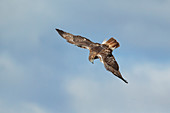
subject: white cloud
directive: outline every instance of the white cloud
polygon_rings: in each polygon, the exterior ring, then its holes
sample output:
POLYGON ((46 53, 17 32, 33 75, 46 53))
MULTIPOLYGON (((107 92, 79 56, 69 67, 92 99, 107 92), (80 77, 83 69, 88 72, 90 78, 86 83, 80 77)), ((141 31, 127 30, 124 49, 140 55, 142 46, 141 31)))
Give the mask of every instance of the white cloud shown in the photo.
POLYGON ((20 82, 22 81, 24 77, 23 75, 25 75, 25 69, 26 71, 25 67, 24 67, 13 59, 10 55, 6 53, 2 53, 1 55, 0 53, 0 73, 1 83, 11 83, 9 84, 20 82))
MULTIPOLYGON (((156 96, 166 97, 168 96, 170 92, 170 88, 166 86, 169 86, 170 84, 169 82, 170 78, 170 66, 166 64, 154 63, 151 64, 148 64, 138 65, 133 68, 133 70, 132 74, 136 76, 137 77, 141 78, 144 77, 144 80, 141 80, 149 87, 150 87, 153 92, 156 96), (145 79, 146 81, 146 82, 144 81, 145 79)), ((170 101, 170 100, 167 99, 167 101, 170 101)))
MULTIPOLYGON (((141 48, 146 49, 150 49, 152 50, 156 48, 163 50, 162 49, 169 51, 169 46, 168 42, 170 41, 168 37, 170 36, 168 29, 169 29, 170 21, 170 17, 169 13, 170 9, 169 4, 170 6, 170 2, 169 0, 159 1, 161 0, 137 1, 132 0, 128 1, 124 0, 117 1, 119 0, 106 0, 104 4, 107 9, 104 11, 108 11, 104 13, 105 16, 109 16, 108 21, 109 25, 114 26, 117 28, 115 30, 120 29, 116 32, 119 32, 119 38, 122 38, 122 43, 124 40, 124 42, 133 47, 141 48), (110 14, 106 15, 105 14, 109 13, 110 14)), ((113 29, 112 32, 114 32, 113 29)))
MULTIPOLYGON (((169 80, 170 66, 157 63, 146 63, 132 66, 134 67, 128 67, 129 70, 124 70, 125 77, 129 82, 128 86, 120 80, 114 77, 106 77, 104 81, 99 78, 105 74, 105 73, 97 77, 93 75, 105 71, 103 65, 95 65, 94 71, 99 70, 98 72, 90 73, 91 67, 87 67, 82 64, 79 68, 84 69, 83 75, 77 77, 79 72, 76 67, 71 67, 65 73, 65 70, 69 63, 67 58, 73 51, 63 53, 62 49, 60 48, 55 51, 54 44, 46 42, 51 35, 44 39, 44 32, 47 34, 52 34, 55 27, 55 24, 64 26, 67 31, 80 31, 90 36, 94 36, 99 41, 100 34, 110 32, 112 36, 114 31, 116 35, 118 33, 121 39, 129 46, 137 48, 144 48, 144 50, 151 50, 159 48, 168 49, 169 45, 169 31, 168 26, 170 22, 169 7, 170 2, 168 0, 160 1, 133 1, 118 0, 93 1, 89 5, 89 1, 71 0, 62 1, 32 0, 0 0, 0 12, 1 16, 0 27, 0 49, 3 50, 0 54, 0 81, 5 92, 1 93, 1 96, 6 98, 10 97, 15 98, 15 96, 20 100, 27 100, 26 96, 32 99, 41 95, 40 90, 44 91, 44 87, 50 86, 51 91, 57 87, 51 81, 52 79, 58 81, 67 79, 69 75, 71 80, 67 80, 66 87, 67 92, 71 97, 71 102, 70 106, 78 113, 96 112, 101 113, 108 113, 129 111, 137 113, 147 111, 150 113, 156 112, 162 112, 166 113, 169 109, 167 106, 170 101, 168 97, 170 95, 169 80), (42 39, 46 44, 42 45, 41 44, 42 39), (69 71, 74 73, 75 75, 71 76, 69 71), (48 45, 52 48, 52 51, 49 50, 48 45), (31 51, 27 51, 27 48, 31 48, 31 51), (20 60, 17 56, 24 58, 20 60), (114 82, 112 79, 114 79, 119 82, 114 82), (11 92, 15 93, 13 97, 11 92), (8 91, 4 86, 8 87, 8 91), (66 76, 60 76, 66 74, 66 76), (31 95, 25 93, 27 93, 33 94, 31 95), (8 95, 9 91, 11 94, 8 95)), ((5 104, 1 101, 0 108, 1 106, 0 112, 8 113, 13 111, 18 113, 27 111, 29 112, 42 113, 46 113, 47 111, 37 104, 31 103, 23 103, 13 107, 7 107, 9 103, 5 104), (23 108, 20 111, 19 108, 23 108)), ((72 63, 79 65, 81 63, 72 61, 72 63)), ((73 57, 76 61, 81 60, 77 57, 73 57)), ((83 62, 87 61, 88 56, 83 62)), ((56 41, 56 45, 60 43, 56 41)), ((45 101, 41 102, 45 105, 45 101)), ((72 54, 71 57, 76 56, 72 54)), ((74 32, 76 35, 78 32, 74 32)), ((51 96, 49 93, 47 96, 51 96)))
MULTIPOLYGON (((158 47, 157 45, 161 44, 160 48, 166 49, 170 45, 168 44, 169 30, 168 32, 170 21, 169 10, 170 10, 169 6, 170 2, 169 0, 159 1, 161 0, 153 1, 154 0, 146 1, 138 1, 130 0, 132 1, 119 0, 121 1, 113 0, 107 0, 104 2, 97 1, 99 5, 95 6, 96 2, 94 1, 90 4, 86 1, 79 1, 75 0, 69 1, 55 1, 50 2, 45 0, 37 0, 33 1, 25 0, 13 0, 9 2, 8 0, 1 1, 0 13, 2 18, 0 23, 1 27, 0 34, 1 35, 0 42, 2 45, 15 47, 19 48, 23 47, 28 48, 35 47, 39 45, 41 36, 49 29, 52 31, 55 27, 59 27, 59 25, 65 26, 64 30, 65 29, 74 29, 79 30, 78 27, 81 27, 81 32, 89 27, 95 31, 96 28, 98 30, 96 35, 101 31, 103 31, 103 28, 106 29, 106 35, 109 30, 113 33, 115 31, 117 35, 117 33, 120 32, 120 38, 124 37, 125 42, 131 43, 129 45, 142 48, 144 47, 153 49, 158 47), (119 30, 117 32, 115 30, 119 30)), ((90 33, 88 30, 87 32, 89 35, 90 33)))
POLYGON ((168 64, 166 68, 161 68, 161 66, 156 66, 159 64, 148 63, 150 64, 146 63, 141 65, 136 65, 129 70, 127 70, 124 72, 127 76, 125 77, 129 77, 129 83, 128 85, 124 84, 113 83, 113 80, 108 79, 110 80, 104 81, 97 81, 97 80, 86 77, 76 77, 71 79, 66 86, 67 89, 72 99, 71 104, 77 113, 90 113, 95 112, 102 113, 104 112, 109 113, 118 112, 122 113, 125 111, 128 113, 137 113, 135 112, 143 113, 141 112, 150 113, 156 113, 154 112, 160 113, 165 112, 163 113, 168 113, 169 110, 168 103, 170 103, 169 94, 170 96, 170 87, 169 89, 170 84, 169 82, 170 78, 169 73, 170 75, 170 67, 168 64), (130 73, 126 73, 126 71, 128 72, 130 73))
POLYGON ((12 103, 5 102, 1 100, 0 101, 0 109, 1 107, 0 112, 3 113, 52 113, 52 112, 46 109, 45 109, 41 106, 35 103, 28 102, 24 102, 20 103, 16 102, 15 104, 10 104, 12 103))
POLYGON ((0 41, 1 45, 8 47, 11 47, 19 49, 24 48, 33 48, 39 46, 41 37, 50 29, 51 31, 54 30, 55 32, 55 28, 54 24, 62 19, 57 17, 62 15, 62 11, 58 10, 60 6, 57 6, 57 9, 55 10, 54 4, 48 1, 44 0, 10 0, 12 1, 5 0, 7 1, 3 0, 1 1, 0 2, 0 12, 1 16, 0 29, 0 41))

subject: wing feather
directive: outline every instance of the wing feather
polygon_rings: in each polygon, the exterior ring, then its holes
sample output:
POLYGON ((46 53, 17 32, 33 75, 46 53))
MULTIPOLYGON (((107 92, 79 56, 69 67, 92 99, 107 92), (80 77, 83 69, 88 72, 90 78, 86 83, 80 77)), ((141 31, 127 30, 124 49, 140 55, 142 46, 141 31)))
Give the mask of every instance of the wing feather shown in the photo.
POLYGON ((68 42, 82 48, 88 49, 92 48, 91 47, 94 43, 88 39, 84 37, 78 35, 74 35, 63 31, 59 29, 56 29, 56 30, 60 35, 61 36, 65 39, 68 41, 66 42, 68 42))
POLYGON ((107 70, 111 72, 116 76, 122 80, 126 83, 128 83, 122 76, 119 70, 119 66, 117 62, 112 54, 113 53, 102 52, 104 53, 100 53, 98 56, 100 60, 104 65, 106 69, 107 70))

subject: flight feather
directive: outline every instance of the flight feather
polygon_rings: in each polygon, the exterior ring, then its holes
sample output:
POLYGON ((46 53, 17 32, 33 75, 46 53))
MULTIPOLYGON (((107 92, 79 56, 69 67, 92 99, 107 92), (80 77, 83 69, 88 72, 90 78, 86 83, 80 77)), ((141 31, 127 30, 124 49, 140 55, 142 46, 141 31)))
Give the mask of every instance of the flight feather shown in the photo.
POLYGON ((126 83, 128 83, 122 76, 119 70, 119 66, 117 62, 112 54, 112 52, 114 49, 119 47, 120 45, 117 41, 116 39, 112 38, 110 38, 110 39, 106 41, 106 39, 102 44, 96 43, 95 43, 84 37, 78 35, 74 35, 63 31, 58 29, 55 30, 65 39, 70 43, 82 48, 89 49, 90 51, 89 57, 89 61, 93 63, 94 60, 99 58, 100 60, 104 65, 105 69, 111 72, 116 76, 122 80, 126 83))
POLYGON ((55 30, 63 37, 63 38, 67 40, 67 42, 68 42, 82 48, 88 49, 92 48, 91 47, 94 43, 88 39, 84 37, 78 35, 74 35, 63 31, 58 29, 55 30))

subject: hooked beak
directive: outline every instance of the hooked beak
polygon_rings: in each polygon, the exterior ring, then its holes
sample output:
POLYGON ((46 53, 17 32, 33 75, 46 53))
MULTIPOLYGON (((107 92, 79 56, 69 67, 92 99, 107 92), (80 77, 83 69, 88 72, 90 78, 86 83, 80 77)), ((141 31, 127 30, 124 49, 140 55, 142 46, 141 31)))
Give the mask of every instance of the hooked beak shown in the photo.
POLYGON ((91 59, 90 61, 93 65, 94 63, 94 59, 91 59))

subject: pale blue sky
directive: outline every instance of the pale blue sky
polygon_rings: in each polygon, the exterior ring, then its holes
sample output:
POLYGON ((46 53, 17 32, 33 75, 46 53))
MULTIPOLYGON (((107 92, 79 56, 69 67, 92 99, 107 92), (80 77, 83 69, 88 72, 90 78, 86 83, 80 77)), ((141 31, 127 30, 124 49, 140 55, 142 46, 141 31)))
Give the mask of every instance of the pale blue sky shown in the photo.
POLYGON ((0 16, 1 14, 0 28, 0 113, 89 113, 169 113, 170 109, 170 58, 170 0, 107 0, 103 1, 93 0, 8 0, 0 0, 0 16), (114 37, 120 42, 120 48, 116 49, 113 53, 120 66, 120 70, 124 77, 129 83, 128 85, 123 82, 105 70, 103 64, 97 59, 93 65, 88 60, 88 50, 82 49, 68 43, 57 34, 55 27, 71 33, 84 36, 95 42, 101 42, 106 38, 114 37))

